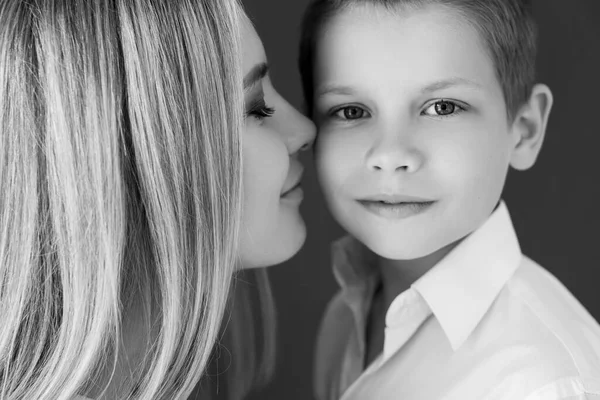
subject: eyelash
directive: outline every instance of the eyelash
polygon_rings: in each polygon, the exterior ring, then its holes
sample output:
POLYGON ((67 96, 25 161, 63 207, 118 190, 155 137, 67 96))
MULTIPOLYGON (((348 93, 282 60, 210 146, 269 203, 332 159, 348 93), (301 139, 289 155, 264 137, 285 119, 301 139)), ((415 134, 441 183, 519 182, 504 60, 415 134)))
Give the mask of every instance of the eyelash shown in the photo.
POLYGON ((246 113, 246 118, 251 116, 256 119, 260 121, 270 117, 275 113, 275 109, 266 105, 264 100, 260 100, 251 106, 251 107, 246 113))
POLYGON ((451 104, 454 108, 453 112, 451 114, 445 115, 436 114, 436 115, 427 115, 435 118, 449 118, 457 115, 465 111, 468 109, 466 105, 453 100, 445 99, 440 99, 428 104, 425 108, 421 113, 421 115, 426 115, 425 111, 432 107, 434 107, 438 104, 443 103, 451 104))
POLYGON ((352 109, 358 109, 364 112, 365 113, 370 114, 367 110, 360 106, 356 105, 347 105, 333 109, 330 113, 330 116, 345 121, 353 121, 358 119, 362 119, 363 118, 350 119, 337 115, 341 112, 345 110, 352 109))
MULTIPOLYGON (((453 100, 445 99, 439 99, 432 103, 429 103, 425 108, 420 114, 436 118, 447 118, 452 117, 461 113, 468 110, 466 105, 453 100), (429 115, 425 113, 428 109, 440 103, 446 103, 451 105, 455 108, 452 113, 447 115, 442 115, 438 114, 434 115, 429 115)), ((331 116, 339 119, 345 121, 353 121, 365 118, 364 116, 362 117, 351 119, 337 115, 341 112, 350 109, 358 109, 365 113, 370 114, 365 108, 357 105, 348 105, 337 108, 333 109, 330 114, 331 116)))

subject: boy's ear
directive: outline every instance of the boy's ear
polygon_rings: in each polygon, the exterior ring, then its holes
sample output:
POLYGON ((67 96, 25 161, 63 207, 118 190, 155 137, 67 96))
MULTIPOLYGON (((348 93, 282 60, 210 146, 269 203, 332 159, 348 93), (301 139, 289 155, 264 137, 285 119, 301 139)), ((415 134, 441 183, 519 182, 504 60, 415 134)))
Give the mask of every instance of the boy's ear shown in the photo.
POLYGON ((517 170, 526 170, 533 166, 541 149, 543 142, 549 117, 553 102, 553 97, 549 87, 543 84, 536 84, 533 88, 528 102, 522 106, 515 117, 512 125, 511 132, 515 139, 515 143, 510 162, 510 165, 517 170))

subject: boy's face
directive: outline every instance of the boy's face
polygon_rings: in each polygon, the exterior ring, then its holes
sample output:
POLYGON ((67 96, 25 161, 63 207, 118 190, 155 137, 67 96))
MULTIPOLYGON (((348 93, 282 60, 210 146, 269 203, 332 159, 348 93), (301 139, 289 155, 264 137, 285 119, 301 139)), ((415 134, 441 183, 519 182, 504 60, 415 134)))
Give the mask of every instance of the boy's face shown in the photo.
POLYGON ((500 197, 513 151, 519 139, 509 125, 502 90, 495 74, 494 65, 476 31, 455 14, 437 6, 397 14, 376 6, 363 5, 345 10, 330 21, 320 36, 315 63, 315 89, 314 114, 318 129, 316 159, 320 182, 332 213, 344 228, 380 256, 391 259, 406 260, 427 256, 459 240, 479 227, 492 212, 500 197))

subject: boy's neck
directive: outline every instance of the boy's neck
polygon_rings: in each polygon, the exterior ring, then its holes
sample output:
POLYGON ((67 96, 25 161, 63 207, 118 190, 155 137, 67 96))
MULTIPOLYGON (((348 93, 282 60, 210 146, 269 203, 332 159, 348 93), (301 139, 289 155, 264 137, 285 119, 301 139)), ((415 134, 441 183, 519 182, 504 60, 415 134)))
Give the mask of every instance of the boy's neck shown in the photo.
POLYGON ((381 275, 383 301, 385 310, 387 310, 395 298, 410 287, 413 283, 419 279, 431 269, 451 251, 462 240, 458 240, 442 248, 431 254, 420 258, 408 260, 395 260, 379 257, 377 265, 381 275))
POLYGON ((458 244, 460 240, 424 257, 410 260, 392 260, 377 256, 376 265, 380 272, 381 281, 373 296, 369 313, 366 329, 366 350, 364 362, 364 369, 383 351, 384 341, 385 317, 391 304, 397 296, 409 288, 417 280, 430 270, 458 244))
MULTIPOLYGON (((396 260, 384 258, 373 253, 376 257, 375 264, 379 270, 381 278, 381 294, 386 311, 391 303, 398 295, 406 290, 416 281, 424 275, 436 265, 461 242, 473 232, 428 255, 420 258, 407 260, 396 260)), ((498 209, 503 202, 499 199, 491 215, 498 209)))

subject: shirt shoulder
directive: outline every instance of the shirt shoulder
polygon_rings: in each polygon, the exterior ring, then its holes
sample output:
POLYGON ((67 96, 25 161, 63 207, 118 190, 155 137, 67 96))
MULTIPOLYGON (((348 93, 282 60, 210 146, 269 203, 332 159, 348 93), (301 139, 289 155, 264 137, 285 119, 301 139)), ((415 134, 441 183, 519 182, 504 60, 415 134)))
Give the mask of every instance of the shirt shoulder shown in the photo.
MULTIPOLYGON (((535 393, 550 392, 561 387, 570 388, 574 394, 578 391, 572 388, 579 387, 579 394, 593 394, 600 395, 600 325, 574 296, 555 276, 532 260, 524 256, 521 265, 506 285, 505 308, 512 333, 526 347, 529 360, 536 360, 536 363, 544 368, 527 368, 522 371, 524 375, 541 385, 535 393)), ((534 397, 530 399, 546 398, 551 399, 563 397, 534 397)))
POLYGON ((572 377, 567 377, 555 381, 539 389, 528 396, 525 400, 600 400, 600 394, 596 393, 591 393, 585 389, 579 379, 572 377))
POLYGON ((332 299, 327 306, 320 324, 315 351, 314 358, 313 380, 316 399, 321 400, 329 399, 332 388, 339 383, 339 375, 341 368, 341 364, 353 327, 354 321, 352 312, 344 300, 342 291, 339 291, 332 299))

